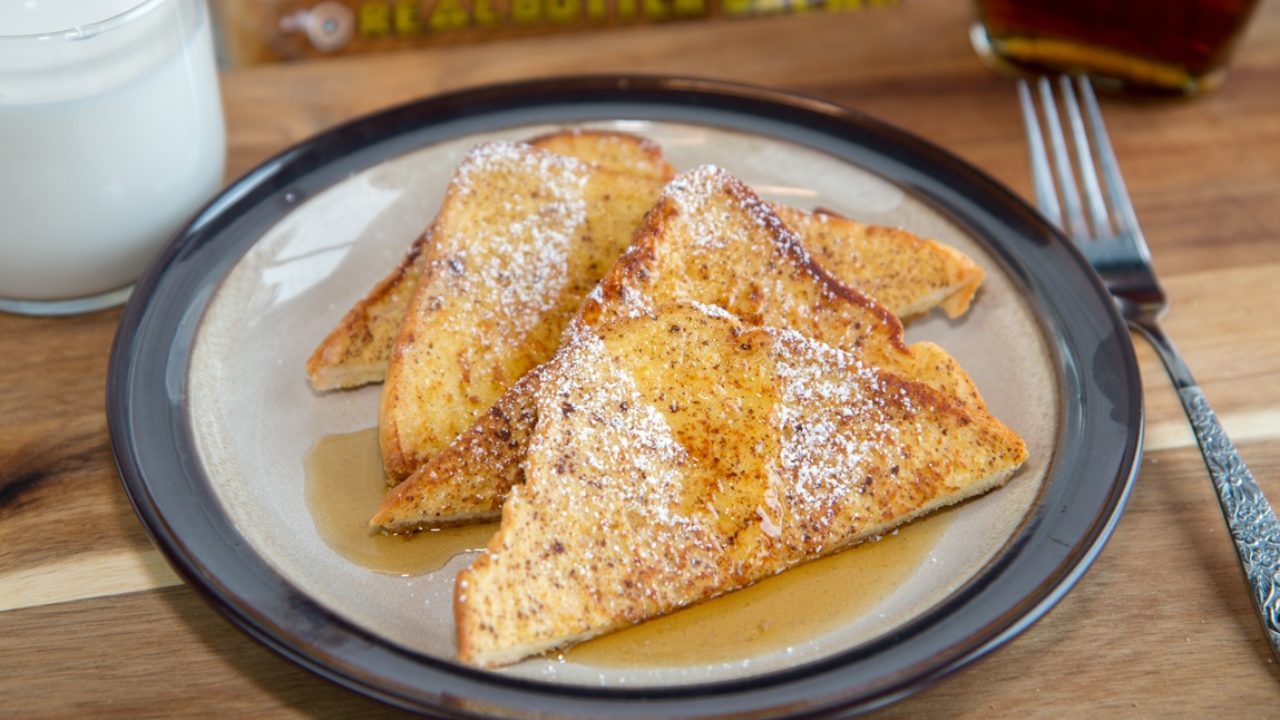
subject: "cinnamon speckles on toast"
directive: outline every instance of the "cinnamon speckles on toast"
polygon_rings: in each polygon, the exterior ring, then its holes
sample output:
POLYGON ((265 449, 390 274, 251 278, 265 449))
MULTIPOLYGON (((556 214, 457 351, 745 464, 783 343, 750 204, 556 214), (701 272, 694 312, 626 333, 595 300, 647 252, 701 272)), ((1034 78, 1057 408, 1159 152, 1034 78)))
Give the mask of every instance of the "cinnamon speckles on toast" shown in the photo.
POLYGON ((720 595, 894 528, 920 515, 997 487, 1028 459, 1022 438, 992 416, 972 380, 947 352, 931 342, 906 343, 902 322, 938 307, 953 319, 967 311, 984 279, 981 267, 956 250, 898 229, 869 226, 824 210, 809 212, 770 203, 725 169, 705 165, 677 175, 656 144, 625 133, 569 129, 520 142, 489 142, 473 148, 456 170, 435 219, 395 269, 349 312, 306 364, 312 386, 322 391, 384 380, 378 415, 379 443, 390 489, 370 525, 397 533, 502 518, 489 546, 457 578, 453 600, 460 661, 480 667, 499 667, 720 595))
POLYGON ((482 555, 458 576, 454 600, 461 661, 490 668, 568 645, 729 591, 888 530, 919 515, 985 491, 1002 483, 1027 458, 1024 443, 977 404, 965 403, 915 379, 871 366, 854 355, 786 329, 750 328, 723 314, 680 303, 574 334, 547 369, 536 395, 538 420, 529 442, 525 484, 514 488, 503 509, 501 528, 482 555))
POLYGON ((902 319, 913 318, 940 306, 949 318, 959 317, 967 310, 984 277, 984 271, 967 256, 941 243, 914 235, 901 229, 863 224, 824 210, 805 212, 781 205, 774 205, 773 209, 787 226, 799 234, 816 263, 836 278, 874 299, 902 319))
POLYGON ((632 231, 656 199, 660 187, 647 177, 616 172, 524 144, 490 143, 473 149, 456 172, 431 231, 426 267, 400 328, 388 365, 379 414, 380 441, 387 476, 395 481, 408 475, 440 451, 528 371, 550 357, 558 345, 559 336, 584 297, 630 241, 632 231))
MULTIPOLYGON (((315 350, 307 362, 307 373, 313 387, 322 391, 352 388, 383 381, 398 331, 426 267, 431 238, 429 230, 414 241, 397 266, 351 309, 315 350)), ((660 147, 651 141, 632 134, 599 130, 574 129, 542 135, 526 141, 530 147, 577 159, 594 166, 650 180, 654 186, 653 192, 675 175, 675 170, 666 160, 660 147)))
MULTIPOLYGON (((905 344, 902 325, 892 313, 834 279, 816 264, 799 237, 750 188, 722 169, 705 167, 682 174, 668 186, 636 232, 632 244, 586 298, 566 334, 571 337, 577 328, 599 326, 621 319, 649 314, 655 306, 678 301, 691 301, 717 307, 748 324, 790 329, 832 346, 860 354, 867 362, 905 371, 952 394, 977 399, 977 391, 945 352, 931 343, 905 344)), ((467 519, 492 519, 500 511, 507 489, 518 482, 529 422, 517 420, 536 414, 533 395, 540 378, 534 373, 504 394, 497 405, 389 493, 371 522, 392 531, 457 523, 467 519)))
MULTIPOLYGON (((964 313, 981 283, 984 273, 973 261, 952 248, 896 228, 861 224, 826 211, 808 212, 776 203, 772 208, 786 224, 798 233, 818 263, 841 282, 871 296, 901 319, 908 319, 940 306, 951 318, 964 313)), ((314 389, 323 391, 351 388, 383 381, 396 336, 426 265, 429 231, 415 240, 398 265, 349 311, 315 350, 307 362, 307 373, 314 389)), ((655 143, 626 133, 592 130, 567 130, 530 139, 527 144, 613 171, 651 180, 654 193, 676 174, 655 143)))

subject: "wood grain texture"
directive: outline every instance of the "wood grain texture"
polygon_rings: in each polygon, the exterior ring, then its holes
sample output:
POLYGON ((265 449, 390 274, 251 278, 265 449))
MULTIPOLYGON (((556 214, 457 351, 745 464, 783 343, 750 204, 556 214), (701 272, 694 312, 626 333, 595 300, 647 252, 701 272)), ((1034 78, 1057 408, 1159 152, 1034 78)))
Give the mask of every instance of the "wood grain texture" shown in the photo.
MULTIPOLYGON (((106 311, 74 319, 0 319, 0 635, 0 717, 382 717, 394 712, 334 687, 274 655, 232 628, 160 564, 116 480, 103 411, 107 358, 119 311, 106 311)), ((698 75, 792 89, 856 108, 934 141, 981 167, 1025 197, 1031 194, 1023 136, 1011 83, 981 67, 967 44, 970 4, 938 0, 904 0, 900 7, 868 13, 661 26, 240 70, 222 77, 229 132, 229 179, 311 134, 365 113, 432 93, 481 83, 569 73, 622 71, 698 75)), ((1256 624, 1212 490, 1174 395, 1154 354, 1139 341, 1151 444, 1126 515, 1099 561, 1054 611, 1019 638, 973 667, 881 713, 880 717, 1274 717, 1280 705, 1280 672, 1256 624)), ((1280 266, 1280 3, 1262 3, 1223 89, 1195 100, 1162 101, 1102 98, 1108 126, 1173 307, 1165 323, 1266 492, 1280 500, 1280 266)))
POLYGON ((5 698, 4 716, 16 718, 111 717, 125 718, 296 717, 356 718, 373 716, 394 718, 397 714, 322 681, 249 640, 207 608, 201 599, 185 589, 174 588, 83 602, 0 613, 0 696, 5 698))

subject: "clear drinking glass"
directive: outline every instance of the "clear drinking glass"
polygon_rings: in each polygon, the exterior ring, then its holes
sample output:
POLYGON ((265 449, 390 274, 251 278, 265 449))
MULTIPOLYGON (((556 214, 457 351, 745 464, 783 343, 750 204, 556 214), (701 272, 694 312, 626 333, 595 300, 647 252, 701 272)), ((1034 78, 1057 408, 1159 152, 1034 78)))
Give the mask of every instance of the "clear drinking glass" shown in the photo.
POLYGON ((221 185, 225 159, 225 130, 218 87, 209 15, 205 0, 5 0, 0 3, 0 311, 42 315, 71 314, 119 304, 163 244, 221 185))

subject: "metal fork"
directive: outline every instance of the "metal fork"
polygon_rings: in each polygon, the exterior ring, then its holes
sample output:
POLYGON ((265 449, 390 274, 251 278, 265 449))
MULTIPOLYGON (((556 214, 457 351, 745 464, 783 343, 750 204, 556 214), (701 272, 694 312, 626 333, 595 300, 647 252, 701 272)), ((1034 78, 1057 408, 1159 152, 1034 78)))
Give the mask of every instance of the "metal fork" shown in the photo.
POLYGON ((1039 77, 1034 92, 1026 80, 1019 81, 1017 89, 1028 136, 1036 198, 1041 211, 1076 243, 1103 280, 1130 327, 1146 337, 1158 353, 1173 382, 1194 431, 1249 584, 1256 609, 1276 657, 1280 658, 1280 522, 1213 412, 1177 349, 1157 324, 1167 307, 1166 297, 1156 278, 1147 245, 1140 229, 1088 78, 1057 77, 1060 100, 1069 130, 1064 133, 1051 80, 1039 77), (1050 150, 1046 150, 1033 94, 1037 94, 1050 150), (1077 170, 1081 179, 1078 190, 1075 178, 1077 170))

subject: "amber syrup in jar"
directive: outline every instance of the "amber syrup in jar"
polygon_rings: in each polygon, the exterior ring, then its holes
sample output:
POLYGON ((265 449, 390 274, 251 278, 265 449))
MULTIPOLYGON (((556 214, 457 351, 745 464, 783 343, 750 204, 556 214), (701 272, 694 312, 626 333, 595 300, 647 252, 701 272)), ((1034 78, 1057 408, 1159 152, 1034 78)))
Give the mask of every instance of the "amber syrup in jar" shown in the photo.
POLYGON ((1087 72, 1100 84, 1142 91, 1194 94, 1221 83, 1231 51, 1257 4, 1257 0, 978 0, 979 19, 972 31, 973 44, 986 61, 997 66, 1038 73, 1087 72))

